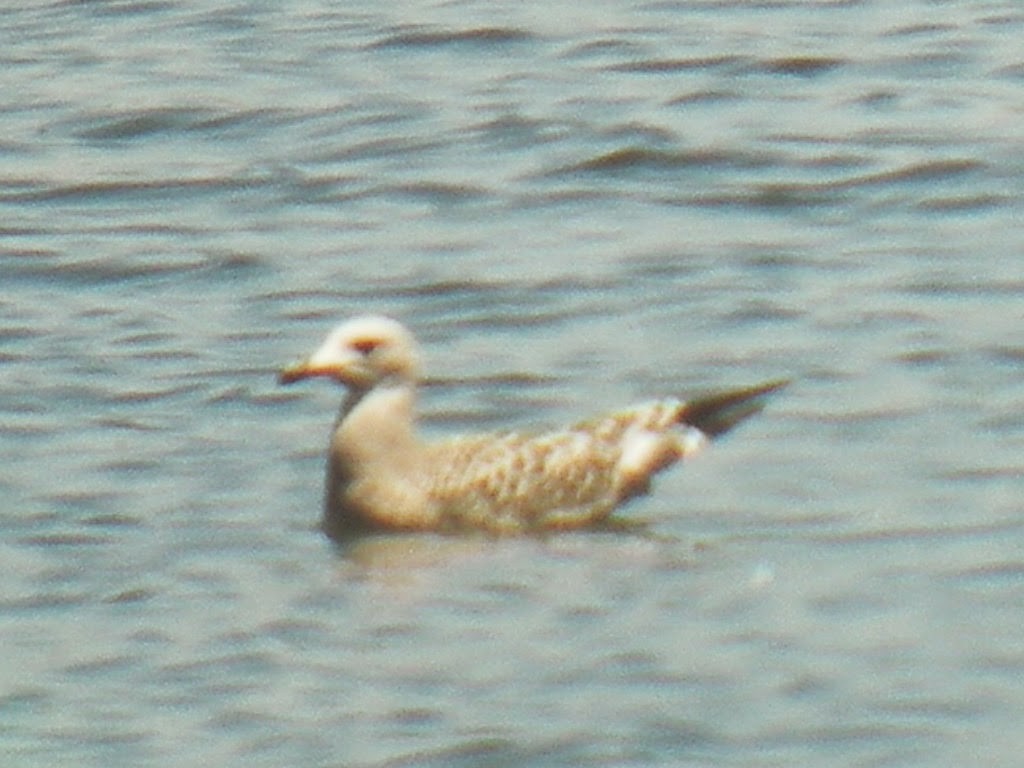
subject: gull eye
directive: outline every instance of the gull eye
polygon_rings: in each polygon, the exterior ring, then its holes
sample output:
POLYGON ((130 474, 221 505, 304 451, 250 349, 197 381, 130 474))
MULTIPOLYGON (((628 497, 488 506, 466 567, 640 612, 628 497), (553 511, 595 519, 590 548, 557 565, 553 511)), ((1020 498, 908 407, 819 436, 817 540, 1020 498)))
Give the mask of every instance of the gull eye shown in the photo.
POLYGON ((357 351, 364 356, 367 356, 377 349, 380 345, 380 341, 373 339, 364 339, 362 340, 357 340, 352 343, 352 347, 357 351))

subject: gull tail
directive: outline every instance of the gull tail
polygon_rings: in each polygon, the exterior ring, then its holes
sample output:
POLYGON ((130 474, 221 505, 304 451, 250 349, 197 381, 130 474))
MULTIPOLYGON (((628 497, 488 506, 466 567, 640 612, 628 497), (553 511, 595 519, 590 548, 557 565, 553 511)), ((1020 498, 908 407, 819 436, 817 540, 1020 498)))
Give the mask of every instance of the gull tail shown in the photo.
POLYGON ((713 438, 725 433, 741 422, 758 413, 765 407, 768 396, 788 385, 791 380, 781 379, 750 387, 714 393, 687 401, 683 406, 678 419, 682 423, 695 427, 709 437, 713 438))

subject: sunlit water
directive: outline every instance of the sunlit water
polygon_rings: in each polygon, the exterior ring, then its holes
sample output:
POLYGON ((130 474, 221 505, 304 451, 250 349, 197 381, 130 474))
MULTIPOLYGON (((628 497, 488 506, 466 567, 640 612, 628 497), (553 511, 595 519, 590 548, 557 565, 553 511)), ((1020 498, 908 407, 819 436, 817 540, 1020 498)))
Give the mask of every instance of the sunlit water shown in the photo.
POLYGON ((1024 115, 1024 10, 1015 2, 904 2, 511 3, 35 3, 3 12, 0 89, 0 490, 0 749, 5 765, 399 765, 1018 766, 1024 742, 1024 479, 1024 290, 1021 122, 1024 115), (566 422, 633 401, 791 375, 797 380, 764 413, 622 513, 641 529, 518 541, 393 536, 335 549, 317 532, 325 442, 340 394, 324 383, 279 391, 274 370, 311 349, 336 320, 366 311, 396 314, 420 334, 431 378, 421 404, 431 434, 566 422))

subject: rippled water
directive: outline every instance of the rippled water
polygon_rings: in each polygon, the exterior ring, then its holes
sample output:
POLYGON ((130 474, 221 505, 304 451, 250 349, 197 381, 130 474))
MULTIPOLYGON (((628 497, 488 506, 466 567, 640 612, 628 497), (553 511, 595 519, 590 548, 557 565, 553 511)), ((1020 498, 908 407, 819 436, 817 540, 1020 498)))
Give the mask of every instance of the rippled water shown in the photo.
POLYGON ((609 2, 567 7, 535 3, 397 3, 368 7, 306 3, 36 3, 3 13, 0 121, 0 489, 0 750, 9 765, 914 765, 1018 765, 1024 707, 1023 237, 1024 10, 1015 2, 609 2), (317 532, 324 446, 339 394, 324 384, 279 391, 273 375, 343 317, 368 310, 400 316, 420 333, 432 378, 421 403, 431 433, 565 422, 634 400, 790 375, 798 380, 763 415, 624 512, 644 530, 503 541, 393 536, 335 549, 317 532))

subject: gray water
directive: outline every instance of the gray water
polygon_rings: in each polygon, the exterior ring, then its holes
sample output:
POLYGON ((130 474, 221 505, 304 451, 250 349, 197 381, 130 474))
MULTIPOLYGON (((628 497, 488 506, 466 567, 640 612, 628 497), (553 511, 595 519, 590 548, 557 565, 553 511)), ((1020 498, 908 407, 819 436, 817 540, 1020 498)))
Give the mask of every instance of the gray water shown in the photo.
POLYGON ((0 12, 0 742, 4 766, 429 766, 488 765, 899 766, 1020 765, 1024 708, 1024 235, 1024 7, 1014 1, 792 2, 394 3, 33 2, 0 12), (336 321, 364 311, 397 315, 420 335, 430 376, 421 401, 430 434, 564 423, 638 400, 792 376, 796 382, 761 415, 697 460, 659 478, 654 494, 622 511, 643 529, 515 540, 390 537, 335 548, 318 533, 324 447, 340 394, 324 382, 280 391, 274 371, 313 348, 336 321))

